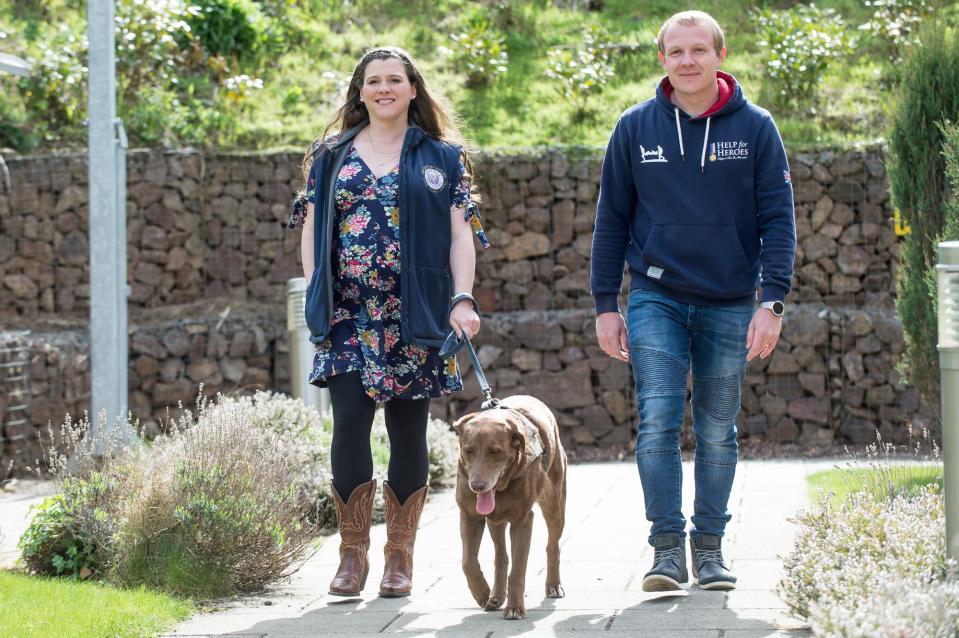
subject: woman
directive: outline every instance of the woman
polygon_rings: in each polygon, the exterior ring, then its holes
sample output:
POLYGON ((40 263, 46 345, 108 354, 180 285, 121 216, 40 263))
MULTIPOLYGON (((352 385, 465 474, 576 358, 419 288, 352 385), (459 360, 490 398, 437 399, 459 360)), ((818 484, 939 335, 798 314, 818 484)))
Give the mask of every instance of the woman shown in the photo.
POLYGON ((332 481, 341 540, 340 565, 330 587, 330 594, 352 596, 363 590, 369 567, 367 555, 375 484, 369 439, 376 403, 383 402, 391 452, 387 480, 383 485, 387 523, 386 564, 379 595, 389 597, 410 595, 413 549, 418 521, 427 495, 428 462, 426 436, 429 400, 463 388, 454 358, 444 363, 436 354, 451 326, 458 334, 473 337, 481 325, 471 293, 476 262, 472 230, 486 243, 471 194, 470 165, 451 117, 432 94, 410 56, 396 46, 368 50, 355 67, 345 102, 304 160, 305 191, 294 205, 293 224, 303 216, 301 250, 304 275, 309 283, 305 312, 316 348, 311 383, 329 388, 333 410, 332 481))

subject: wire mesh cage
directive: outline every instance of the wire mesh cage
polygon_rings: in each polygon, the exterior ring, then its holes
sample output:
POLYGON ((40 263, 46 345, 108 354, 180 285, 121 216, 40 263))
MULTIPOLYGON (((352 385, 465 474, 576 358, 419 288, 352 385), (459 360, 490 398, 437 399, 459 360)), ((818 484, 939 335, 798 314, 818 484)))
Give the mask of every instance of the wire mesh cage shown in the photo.
POLYGON ((31 349, 29 339, 30 331, 0 332, 0 439, 2 455, 7 459, 14 460, 20 459, 29 453, 33 439, 36 434, 29 416, 29 404, 31 395, 30 372, 31 349))

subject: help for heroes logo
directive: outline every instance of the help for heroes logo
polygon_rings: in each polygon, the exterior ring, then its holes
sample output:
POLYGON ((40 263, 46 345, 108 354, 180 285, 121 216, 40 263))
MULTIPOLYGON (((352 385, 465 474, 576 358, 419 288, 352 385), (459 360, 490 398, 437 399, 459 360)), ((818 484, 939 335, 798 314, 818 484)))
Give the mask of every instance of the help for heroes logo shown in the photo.
POLYGON ((740 160, 749 158, 749 150, 748 143, 744 141, 732 141, 730 142, 714 142, 709 145, 709 161, 740 160))

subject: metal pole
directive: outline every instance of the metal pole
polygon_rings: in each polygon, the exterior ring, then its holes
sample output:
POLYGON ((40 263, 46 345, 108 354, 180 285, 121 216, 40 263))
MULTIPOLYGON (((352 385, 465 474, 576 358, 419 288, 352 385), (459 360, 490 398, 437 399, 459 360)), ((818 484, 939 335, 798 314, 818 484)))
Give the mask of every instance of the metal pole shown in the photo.
POLYGON ((946 549, 948 557, 959 558, 959 241, 939 242, 939 263, 937 267, 938 291, 938 345, 941 374, 942 439, 943 443, 945 516, 946 520, 946 549))
POLYGON ((290 354, 291 396, 300 399, 308 406, 313 407, 323 414, 329 413, 331 406, 328 390, 318 388, 309 383, 308 379, 313 363, 314 346, 310 339, 310 331, 306 323, 305 312, 305 302, 307 287, 305 279, 301 277, 288 280, 287 287, 287 320, 290 337, 290 354))
POLYGON ((89 0, 87 6, 89 52, 88 59, 88 116, 90 299, 91 410, 92 437, 99 450, 103 432, 98 431, 100 413, 105 412, 108 425, 116 424, 122 429, 121 436, 128 439, 133 433, 126 425, 128 383, 126 249, 126 136, 116 114, 116 91, 114 1, 110 0, 89 0))

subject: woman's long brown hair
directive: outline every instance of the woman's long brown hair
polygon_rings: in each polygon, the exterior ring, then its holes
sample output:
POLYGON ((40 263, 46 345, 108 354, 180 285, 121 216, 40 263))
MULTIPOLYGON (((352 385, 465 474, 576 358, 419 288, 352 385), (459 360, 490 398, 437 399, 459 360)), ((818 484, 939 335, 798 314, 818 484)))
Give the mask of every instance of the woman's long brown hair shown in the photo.
POLYGON ((332 144, 339 135, 360 124, 369 123, 369 114, 365 104, 359 99, 367 65, 374 60, 399 59, 403 64, 409 81, 416 89, 415 98, 409 104, 409 121, 416 125, 433 138, 454 143, 463 147, 463 158, 467 173, 472 177, 472 166, 461 134, 444 97, 439 94, 431 94, 423 77, 410 55, 400 47, 388 46, 368 50, 357 63, 348 87, 345 103, 336 111, 320 137, 315 140, 305 155, 302 164, 304 180, 308 179, 316 151, 323 144, 332 144))

